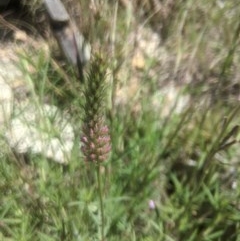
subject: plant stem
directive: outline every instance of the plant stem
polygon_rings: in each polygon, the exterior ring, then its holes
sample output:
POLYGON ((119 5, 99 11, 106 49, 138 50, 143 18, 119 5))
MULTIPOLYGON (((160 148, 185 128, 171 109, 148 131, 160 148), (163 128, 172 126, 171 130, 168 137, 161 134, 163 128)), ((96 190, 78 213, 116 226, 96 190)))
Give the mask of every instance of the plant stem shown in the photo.
POLYGON ((98 161, 97 168, 97 173, 98 189, 99 198, 100 206, 101 224, 100 222, 101 230, 101 241, 104 241, 104 210, 103 206, 102 189, 101 182, 100 171, 100 167, 101 167, 99 162, 98 161))

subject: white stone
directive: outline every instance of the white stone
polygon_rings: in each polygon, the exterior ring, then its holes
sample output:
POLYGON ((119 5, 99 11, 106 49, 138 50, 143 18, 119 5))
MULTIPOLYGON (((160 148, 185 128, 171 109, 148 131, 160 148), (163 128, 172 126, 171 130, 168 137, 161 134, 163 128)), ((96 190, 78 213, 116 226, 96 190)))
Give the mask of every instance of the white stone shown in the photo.
POLYGON ((69 160, 74 140, 74 134, 73 129, 71 125, 68 121, 65 115, 64 119, 59 110, 56 106, 44 104, 43 106, 32 103, 29 103, 22 106, 22 108, 19 107, 16 112, 16 116, 11 120, 9 127, 5 134, 6 139, 12 149, 19 153, 28 153, 40 154, 57 162, 62 163, 67 163, 69 160))

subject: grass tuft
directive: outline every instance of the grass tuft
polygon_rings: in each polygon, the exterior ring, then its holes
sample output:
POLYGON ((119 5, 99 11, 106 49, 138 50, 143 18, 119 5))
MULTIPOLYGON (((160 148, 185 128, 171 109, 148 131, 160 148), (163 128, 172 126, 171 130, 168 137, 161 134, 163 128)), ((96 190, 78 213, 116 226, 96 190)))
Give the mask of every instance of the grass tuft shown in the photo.
MULTIPOLYGON (((233 0, 225 1, 179 1, 176 5, 171 1, 145 1, 141 4, 137 1, 90 1, 97 6, 103 5, 102 12, 89 8, 88 0, 81 4, 87 11, 96 11, 89 24, 90 39, 94 52, 104 51, 103 66, 107 65, 107 76, 111 87, 111 103, 106 103, 106 121, 111 137, 111 158, 99 166, 98 173, 101 178, 102 205, 104 209, 104 226, 101 226, 98 186, 91 164, 85 162, 80 153, 80 134, 83 127, 82 121, 92 124, 84 114, 87 112, 91 119, 105 112, 98 108, 102 100, 98 94, 99 89, 92 83, 87 83, 93 88, 84 93, 84 87, 75 76, 73 69, 57 60, 40 52, 33 57, 28 54, 20 56, 21 68, 33 85, 33 91, 40 99, 40 103, 47 102, 70 114, 76 137, 69 164, 65 165, 54 163, 40 155, 22 155, 15 153, 4 145, 4 154, 0 153, 0 240, 12 241, 99 240, 99 226, 107 241, 127 240, 152 241, 211 241, 240 240, 239 228, 240 224, 239 202, 240 198, 239 171, 239 103, 238 98, 239 54, 239 22, 240 4, 233 0), (160 3, 163 7, 158 11, 166 13, 162 22, 162 31, 158 32, 162 53, 159 60, 143 52, 145 62, 137 69, 132 66, 132 59, 136 50, 140 49, 136 39, 141 37, 141 28, 155 29, 160 16, 155 12, 160 3), (181 100, 181 93, 174 104, 161 100, 167 97, 168 91, 161 92, 163 86, 168 87, 168 83, 183 87, 190 100, 181 111, 176 111, 177 105, 181 100), (91 91, 97 95, 96 100, 91 98, 91 91), (85 100, 89 104, 83 112, 85 100), (157 105, 153 104, 159 96, 157 105), (167 113, 164 109, 169 106, 167 113)), ((96 74, 101 61, 95 69, 90 67, 89 76, 96 74)))

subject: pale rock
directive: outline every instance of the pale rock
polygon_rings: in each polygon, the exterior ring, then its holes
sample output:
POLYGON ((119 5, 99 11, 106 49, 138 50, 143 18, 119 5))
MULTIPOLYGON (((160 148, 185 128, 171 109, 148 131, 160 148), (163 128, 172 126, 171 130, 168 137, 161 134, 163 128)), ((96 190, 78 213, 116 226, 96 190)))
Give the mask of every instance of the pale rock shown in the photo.
POLYGON ((56 106, 46 104, 42 105, 37 105, 32 103, 28 103, 23 106, 16 111, 16 115, 11 121, 8 129, 5 134, 6 139, 10 146, 12 148, 18 153, 29 153, 40 154, 59 163, 66 163, 69 161, 74 141, 74 134, 73 129, 67 118, 62 116, 60 112, 56 106))

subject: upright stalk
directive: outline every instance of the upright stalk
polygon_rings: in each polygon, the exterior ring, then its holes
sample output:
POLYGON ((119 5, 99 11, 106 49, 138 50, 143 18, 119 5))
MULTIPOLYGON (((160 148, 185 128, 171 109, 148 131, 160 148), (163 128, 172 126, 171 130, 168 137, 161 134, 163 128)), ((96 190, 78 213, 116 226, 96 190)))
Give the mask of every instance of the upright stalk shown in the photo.
POLYGON ((99 227, 100 241, 104 241, 104 224, 105 226, 104 217, 104 210, 101 177, 101 164, 107 160, 109 156, 111 149, 111 139, 109 133, 109 129, 106 123, 105 118, 105 110, 106 88, 106 69, 103 60, 99 56, 95 56, 95 58, 91 65, 87 78, 85 82, 84 91, 85 102, 83 106, 84 115, 83 120, 81 141, 82 143, 81 149, 86 162, 94 163, 96 168, 97 176, 97 184, 100 207, 100 223, 99 227))
POLYGON ((98 162, 97 167, 97 174, 98 190, 99 199, 100 209, 100 215, 101 219, 100 224, 100 233, 101 241, 104 241, 104 225, 105 227, 104 220, 104 211, 103 202, 102 189, 101 176, 100 171, 101 167, 98 162))

